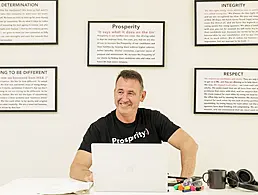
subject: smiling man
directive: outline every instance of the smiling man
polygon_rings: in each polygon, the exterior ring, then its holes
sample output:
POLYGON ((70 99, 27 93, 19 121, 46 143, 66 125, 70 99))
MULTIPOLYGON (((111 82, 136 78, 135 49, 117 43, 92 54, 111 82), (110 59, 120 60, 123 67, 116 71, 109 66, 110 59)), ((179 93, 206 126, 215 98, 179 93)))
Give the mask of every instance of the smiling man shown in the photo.
POLYGON ((82 181, 93 181, 92 172, 88 169, 92 166, 91 145, 93 143, 112 143, 116 144, 133 143, 156 143, 167 142, 176 148, 180 150, 181 156, 181 168, 182 166, 181 175, 183 177, 191 177, 195 171, 196 157, 198 146, 191 136, 189 135, 177 125, 172 122, 164 115, 158 111, 139 107, 140 102, 143 102, 146 96, 146 92, 144 89, 142 77, 139 73, 133 70, 122 70, 116 80, 114 92, 114 98, 116 109, 105 116, 92 123, 85 134, 71 166, 70 169, 70 177, 82 181))

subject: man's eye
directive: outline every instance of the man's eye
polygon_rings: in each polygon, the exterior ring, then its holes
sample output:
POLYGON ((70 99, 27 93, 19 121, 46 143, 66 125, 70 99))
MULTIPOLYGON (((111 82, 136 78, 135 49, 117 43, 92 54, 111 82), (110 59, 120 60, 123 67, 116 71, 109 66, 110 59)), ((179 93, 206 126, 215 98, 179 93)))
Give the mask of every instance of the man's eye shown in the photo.
POLYGON ((122 94, 122 91, 118 91, 118 94, 122 94))

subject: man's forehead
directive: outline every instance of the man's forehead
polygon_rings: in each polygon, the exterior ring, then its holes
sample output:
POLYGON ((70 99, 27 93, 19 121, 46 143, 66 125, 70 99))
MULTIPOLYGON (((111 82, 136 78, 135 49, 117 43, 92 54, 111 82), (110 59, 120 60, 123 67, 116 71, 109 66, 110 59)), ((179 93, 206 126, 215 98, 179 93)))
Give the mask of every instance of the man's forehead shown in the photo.
POLYGON ((136 88, 132 88, 122 87, 117 86, 116 89, 118 90, 129 91, 133 91, 134 92, 138 90, 136 88))

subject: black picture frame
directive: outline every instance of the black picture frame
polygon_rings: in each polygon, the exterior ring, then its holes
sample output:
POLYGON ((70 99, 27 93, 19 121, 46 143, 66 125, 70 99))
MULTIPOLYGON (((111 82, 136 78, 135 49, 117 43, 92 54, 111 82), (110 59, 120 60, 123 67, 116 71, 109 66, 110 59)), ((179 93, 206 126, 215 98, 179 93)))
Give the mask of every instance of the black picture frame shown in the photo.
MULTIPOLYGON (((165 43, 165 21, 88 21, 87 40, 87 54, 86 52, 87 60, 87 66, 90 67, 119 67, 123 66, 132 67, 164 67, 165 55, 164 57, 165 43), (129 63, 130 60, 127 61, 125 57, 121 60, 119 60, 124 62, 122 63, 118 63, 120 62, 115 60, 113 62, 108 60, 101 62, 100 63, 97 59, 99 54, 98 54, 96 49, 93 52, 93 49, 91 48, 97 48, 97 44, 92 44, 97 42, 96 38, 97 39, 98 39, 96 33, 98 29, 91 33, 92 28, 93 29, 92 25, 98 25, 100 29, 101 28, 106 25, 110 25, 108 24, 114 24, 121 25, 123 24, 128 25, 132 24, 133 25, 156 25, 156 28, 160 26, 160 31, 163 31, 156 34, 160 36, 160 40, 155 40, 160 46, 158 51, 155 50, 156 53, 153 54, 159 57, 158 63, 154 64, 148 63, 147 62, 144 64, 141 59, 138 59, 138 62, 129 63), (91 62, 94 58, 95 62, 91 62), (96 36, 96 37, 93 38, 93 36, 96 36)), ((105 52, 105 55, 109 55, 112 53, 105 52)), ((115 42, 111 43, 111 44, 115 45, 116 40, 112 40, 115 42)), ((123 51, 121 55, 127 55, 123 51)), ((130 43, 137 42, 132 40, 133 41, 129 41, 130 43)))
MULTIPOLYGON (((58 39, 59 35, 58 28, 58 0, 19 0, 19 3, 24 2, 34 4, 32 3, 36 4, 38 2, 46 2, 55 3, 55 25, 53 26, 54 30, 53 37, 54 40, 48 41, 37 41, 37 39, 33 40, 33 38, 29 37, 32 39, 29 41, 17 41, 15 38, 14 40, 8 37, 5 39, 3 38, 5 32, 5 34, 8 32, 2 31, 2 32, 0 35, 0 46, 3 45, 58 45, 58 39), (1 35, 2 34, 2 37, 1 35)), ((2 2, 15 2, 15 0, 0 0, 0 5, 4 4, 6 4, 2 2)), ((26 7, 22 7, 24 8, 24 11, 20 11, 20 15, 27 12, 25 10, 26 8, 26 7)), ((41 30, 40 33, 44 33, 44 30, 41 30)), ((41 28, 40 26, 36 26, 35 28, 41 28)), ((51 21, 51 18, 48 20, 51 21)), ((22 35, 20 31, 21 36, 22 38, 22 35)), ((20 28, 22 27, 18 27, 16 28, 20 28)), ((18 4, 17 2, 16 4, 18 4)), ((0 8, 1 10, 1 6, 0 8)))
POLYGON ((258 115, 258 68, 194 68, 194 114, 225 114, 258 115))
MULTIPOLYGON (((244 11, 248 14, 249 8, 251 11, 252 6, 256 6, 252 9, 258 9, 258 0, 237 0, 233 1, 221 0, 194 0, 194 26, 195 30, 194 43, 195 46, 254 46, 258 45, 258 28, 250 29, 248 28, 252 26, 244 26, 247 24, 242 11, 243 7, 233 7, 231 12, 229 5, 233 6, 237 6, 244 5, 248 7, 244 11), (235 12, 239 11, 239 13, 235 12), (221 7, 217 6, 220 5, 221 7)), ((256 20, 254 17, 253 21, 258 25, 256 20)))
MULTIPOLYGON (((24 77, 29 73, 27 72, 21 72, 23 71, 30 70, 34 69, 33 70, 37 71, 41 69, 42 70, 53 70, 53 76, 52 81, 53 81, 52 85, 53 89, 52 92, 53 94, 52 101, 54 105, 51 109, 23 109, 25 108, 17 109, 3 109, 2 106, 6 104, 4 104, 5 100, 4 96, 0 97, 0 112, 57 112, 57 96, 58 76, 58 67, 56 66, 5 66, 1 66, 0 69, 0 89, 1 93, 4 93, 4 89, 2 86, 2 80, 1 82, 2 77, 7 75, 10 76, 15 76, 14 81, 15 82, 22 82, 18 80, 20 79, 24 79, 27 83, 26 79, 29 80, 32 78, 18 78, 22 76, 24 77), (9 70, 15 71, 16 69, 16 73, 8 75, 9 70), (18 75, 17 70, 21 70, 18 75)), ((27 92, 25 93, 26 90, 24 88, 23 93, 20 89, 18 85, 17 90, 15 96, 16 99, 24 99, 20 96, 24 97, 25 96, 26 98, 26 93, 31 93, 28 95, 32 95, 32 91, 27 92)), ((10 86, 13 86, 13 84, 9 84, 11 85, 6 87, 11 88, 10 86)), ((26 105, 24 105, 20 107, 26 107, 26 105)), ((38 90, 39 88, 35 89, 38 90)), ((39 94, 36 95, 40 96, 39 94)), ((20 86, 23 87, 23 85, 20 86)), ((6 79, 8 78, 3 78, 6 79)), ((32 80, 34 79, 33 77, 32 80)), ((12 104, 8 105, 9 106, 12 104)))

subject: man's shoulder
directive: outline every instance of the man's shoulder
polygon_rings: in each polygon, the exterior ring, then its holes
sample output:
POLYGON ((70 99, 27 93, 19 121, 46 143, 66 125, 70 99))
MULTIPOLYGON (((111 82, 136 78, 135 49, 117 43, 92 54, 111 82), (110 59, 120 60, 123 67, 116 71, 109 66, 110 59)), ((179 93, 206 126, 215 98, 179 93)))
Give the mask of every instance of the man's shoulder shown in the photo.
POLYGON ((104 116, 101 117, 94 122, 93 121, 92 125, 97 126, 107 125, 108 121, 109 121, 113 118, 115 110, 114 112, 114 110, 104 116))
POLYGON ((161 112, 155 109, 145 108, 139 108, 138 111, 139 114, 148 115, 155 115, 160 113, 161 112))

